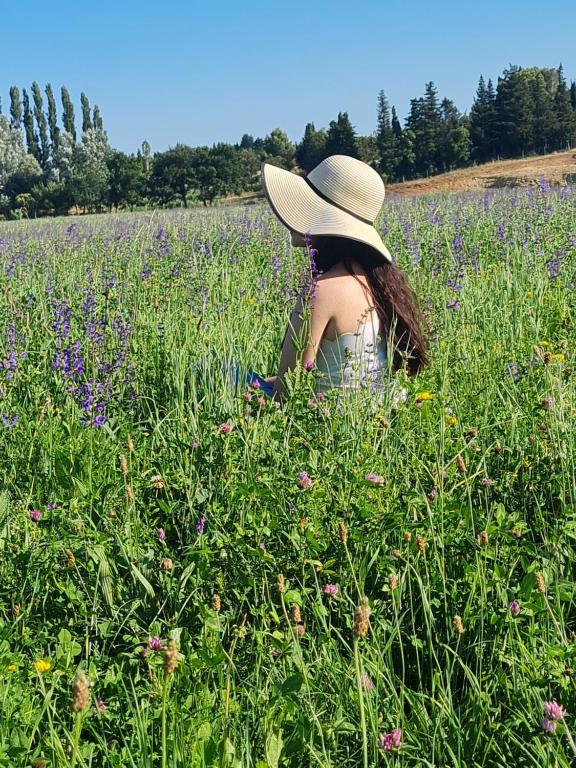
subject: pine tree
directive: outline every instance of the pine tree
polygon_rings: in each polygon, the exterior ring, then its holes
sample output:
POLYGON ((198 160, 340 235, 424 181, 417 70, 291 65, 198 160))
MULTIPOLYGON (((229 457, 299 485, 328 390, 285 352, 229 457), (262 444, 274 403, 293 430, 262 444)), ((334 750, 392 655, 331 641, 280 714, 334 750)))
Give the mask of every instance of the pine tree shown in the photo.
POLYGON ((440 125, 441 121, 440 110, 438 103, 437 93, 433 82, 428 82, 425 87, 425 94, 423 98, 412 99, 410 103, 411 107, 406 126, 414 135, 413 149, 415 156, 415 172, 420 175, 432 175, 437 172, 439 164, 440 125))
POLYGON ((495 144, 499 155, 506 157, 516 157, 530 150, 533 142, 532 108, 529 81, 520 67, 511 66, 508 70, 504 70, 503 77, 498 77, 498 82, 495 103, 495 144))
POLYGON ((398 161, 397 140, 396 135, 391 123, 389 105, 383 90, 381 90, 378 95, 377 118, 376 143, 379 155, 379 162, 378 169, 385 181, 389 183, 394 180, 398 161))
POLYGON ((10 112, 11 116, 10 127, 14 129, 20 129, 22 118, 22 106, 20 100, 19 90, 17 86, 10 86, 10 95, 11 103, 10 112))
POLYGON ((254 137, 248 134, 244 134, 238 147, 240 149, 247 149, 251 150, 254 149, 254 137))
POLYGON ((92 122, 90 114, 90 108, 89 101, 85 93, 81 91, 81 104, 83 120, 82 121, 82 133, 86 133, 87 130, 92 128, 92 122))
POLYGON ((576 118, 574 110, 571 103, 571 97, 564 77, 562 64, 559 65, 558 72, 558 85, 554 100, 554 107, 556 122, 555 128, 553 134, 554 148, 560 150, 570 149, 576 141, 576 118))
POLYGON ((53 158, 58 148, 59 142, 60 130, 57 124, 57 110, 56 103, 51 84, 47 84, 45 89, 48 105, 48 124, 50 133, 51 147, 51 153, 53 158))
POLYGON ((64 129, 72 138, 75 143, 76 141, 76 133, 74 111, 74 107, 68 91, 66 87, 62 86, 61 91, 61 97, 63 109, 62 120, 64 129))
POLYGON ((330 121, 326 144, 326 157, 336 154, 347 155, 353 157, 358 158, 358 151, 356 145, 356 133, 349 119, 347 112, 339 112, 337 121, 330 121))
POLYGON ((38 82, 33 82, 32 87, 32 91, 34 103, 34 114, 40 139, 40 156, 39 161, 42 168, 46 168, 49 159, 50 151, 50 146, 49 142, 46 118, 44 114, 42 96, 38 82))
POLYGON ((394 106, 392 106, 392 110, 391 125, 392 129, 397 140, 401 137, 402 133, 402 128, 399 120, 394 106))
POLYGON ((576 111, 576 81, 572 81, 570 89, 570 92, 572 108, 576 111))
POLYGON ((416 159, 415 150, 416 136, 414 132, 407 126, 402 132, 399 142, 399 163, 397 171, 397 177, 403 181, 409 179, 413 178, 416 172, 416 159))
POLYGON ((274 128, 264 141, 264 147, 265 159, 272 164, 282 167, 286 170, 290 170, 294 167, 295 161, 295 147, 285 132, 279 128, 274 128))
POLYGON ((311 170, 327 156, 326 150, 327 135, 325 129, 316 130, 313 123, 308 123, 305 128, 303 139, 297 147, 296 152, 296 160, 299 166, 308 173, 311 170))
POLYGON ((438 148, 438 159, 440 168, 445 172, 467 164, 469 160, 471 145, 468 121, 463 119, 452 100, 445 97, 441 104, 441 119, 438 148))
POLYGON ((27 150, 39 163, 40 161, 40 157, 39 140, 37 135, 34 130, 33 116, 30 109, 29 98, 25 87, 23 90, 23 122, 26 136, 27 150))
POLYGON ((495 111, 495 96, 491 79, 486 87, 484 79, 481 74, 475 99, 470 111, 470 119, 469 129, 472 148, 471 153, 474 160, 481 163, 490 159, 493 155, 493 143, 495 111))
POLYGON ((553 134, 555 123, 554 104, 551 96, 546 86, 546 82, 542 71, 536 71, 531 82, 532 115, 533 133, 533 148, 537 153, 545 154, 549 151, 549 147, 553 134))

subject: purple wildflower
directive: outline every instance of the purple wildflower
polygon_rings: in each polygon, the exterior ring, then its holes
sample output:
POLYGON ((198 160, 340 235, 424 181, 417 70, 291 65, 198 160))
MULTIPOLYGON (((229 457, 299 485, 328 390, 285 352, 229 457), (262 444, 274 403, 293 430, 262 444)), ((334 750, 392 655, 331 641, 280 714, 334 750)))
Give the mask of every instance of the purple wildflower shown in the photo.
POLYGON ((553 721, 562 720, 565 714, 565 710, 563 706, 559 704, 555 700, 549 701, 544 703, 544 713, 546 718, 553 721))
POLYGON ((311 478, 306 471, 300 471, 299 474, 299 482, 300 486, 304 489, 308 489, 312 486, 313 482, 311 478))
POLYGON ((364 673, 362 677, 362 685, 364 689, 365 690, 369 692, 373 690, 374 690, 375 686, 373 682, 367 673, 364 673))
POLYGON ((148 646, 150 650, 157 651, 163 649, 163 641, 157 636, 150 636, 148 640, 148 646))
POLYGON ((32 521, 37 522, 41 520, 42 514, 40 510, 38 509, 34 509, 30 511, 29 516, 32 521))
POLYGON ((159 528, 156 533, 159 540, 163 542, 166 540, 166 534, 163 528, 159 528))
POLYGON ((228 423, 224 423, 220 425, 220 430, 219 430, 221 434, 229 434, 232 429, 232 425, 228 423))
POLYGON ((378 748, 381 750, 389 752, 395 749, 399 749, 402 742, 402 729, 396 729, 386 734, 380 734, 380 738, 378 748))
POLYGON ((196 531, 197 529, 198 534, 204 534, 205 528, 205 526, 207 519, 203 514, 198 520, 195 525, 196 531))
POLYGON ((365 477, 365 481, 375 484, 383 484, 384 482, 384 478, 374 473, 368 473, 365 477))
POLYGON ((552 733, 556 731, 557 723, 551 720, 547 719, 542 719, 540 722, 541 726, 546 733, 552 733))
POLYGON ((323 590, 324 594, 328 596, 329 597, 333 597, 337 595, 339 591, 339 589, 337 585, 331 583, 327 583, 326 585, 325 583, 323 590))
POLYGON ((514 616, 518 616, 521 610, 519 602, 516 600, 512 600, 508 605, 508 609, 510 613, 514 616))

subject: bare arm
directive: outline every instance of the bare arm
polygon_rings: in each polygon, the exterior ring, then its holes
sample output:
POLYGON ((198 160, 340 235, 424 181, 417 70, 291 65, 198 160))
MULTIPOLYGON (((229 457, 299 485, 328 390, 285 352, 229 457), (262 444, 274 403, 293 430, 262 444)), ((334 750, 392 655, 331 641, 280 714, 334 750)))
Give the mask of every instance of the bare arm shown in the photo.
POLYGON ((317 350, 326 327, 332 316, 331 296, 327 286, 327 282, 320 278, 315 286, 315 294, 310 303, 310 322, 306 323, 305 304, 300 296, 291 315, 281 352, 278 373, 274 385, 274 396, 281 401, 286 392, 284 376, 287 371, 295 369, 299 356, 299 350, 301 350, 301 365, 315 361, 317 350))

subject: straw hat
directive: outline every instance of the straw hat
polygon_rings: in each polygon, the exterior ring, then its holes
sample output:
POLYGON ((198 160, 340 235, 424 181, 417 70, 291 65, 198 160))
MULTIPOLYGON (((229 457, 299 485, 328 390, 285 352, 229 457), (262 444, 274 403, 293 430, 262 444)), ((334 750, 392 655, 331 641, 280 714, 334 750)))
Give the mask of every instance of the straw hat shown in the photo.
POLYGON ((261 166, 261 176, 263 187, 274 213, 287 228, 302 235, 333 235, 349 238, 369 245, 387 261, 392 262, 392 257, 374 226, 374 222, 384 202, 385 188, 380 175, 366 163, 346 155, 332 155, 322 161, 304 177, 263 162, 261 166))

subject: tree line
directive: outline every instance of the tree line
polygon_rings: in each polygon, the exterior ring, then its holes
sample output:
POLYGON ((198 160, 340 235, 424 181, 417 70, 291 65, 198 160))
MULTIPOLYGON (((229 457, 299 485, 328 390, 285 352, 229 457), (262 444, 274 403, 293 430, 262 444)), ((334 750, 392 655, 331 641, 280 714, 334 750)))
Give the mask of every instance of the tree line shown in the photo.
POLYGON ((222 197, 258 191, 261 160, 304 174, 330 154, 348 154, 369 163, 389 183, 428 176, 487 161, 570 149, 576 145, 576 81, 568 85, 561 65, 557 68, 525 68, 509 66, 495 84, 481 76, 469 114, 461 114, 451 99, 439 97, 434 82, 427 82, 423 97, 413 98, 403 126, 383 91, 378 92, 375 131, 369 136, 358 135, 346 112, 340 112, 326 129, 307 123, 301 141, 294 144, 280 127, 261 139, 245 133, 239 143, 193 147, 180 143, 166 151, 153 153, 146 140, 134 155, 111 148, 98 106, 91 107, 86 93, 81 93, 81 133, 77 135, 74 105, 66 87, 60 87, 61 122, 52 86, 47 84, 43 92, 35 81, 31 88, 32 103, 26 89, 11 86, 9 116, 3 114, 0 101, 0 218, 67 214, 72 210, 96 211, 210 203, 222 197))

